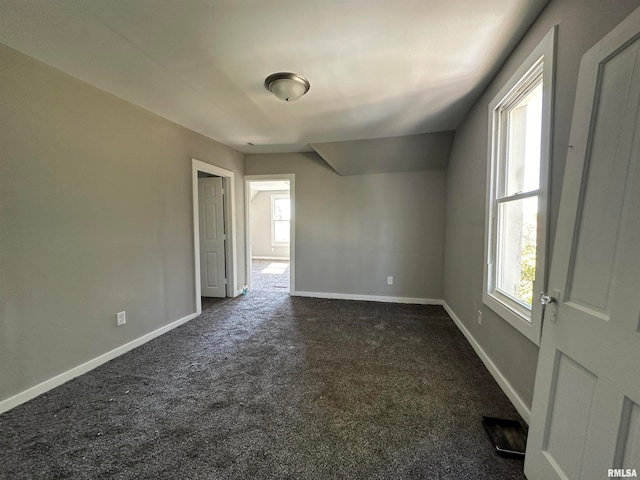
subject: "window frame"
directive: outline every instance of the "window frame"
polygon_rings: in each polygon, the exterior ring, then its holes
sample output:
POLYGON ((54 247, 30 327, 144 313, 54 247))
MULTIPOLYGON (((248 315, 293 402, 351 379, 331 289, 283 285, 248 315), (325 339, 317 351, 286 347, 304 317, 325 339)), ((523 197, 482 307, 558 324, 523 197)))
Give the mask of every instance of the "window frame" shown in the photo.
POLYGON ((535 344, 539 346, 542 324, 542 306, 537 300, 537 293, 545 291, 548 241, 549 170, 551 163, 555 65, 556 35, 557 26, 554 26, 509 79, 490 103, 488 111, 488 159, 485 222, 485 254, 482 302, 535 344), (496 266, 498 233, 498 208, 499 204, 537 196, 538 202, 536 241, 536 274, 533 286, 533 294, 531 310, 502 292, 496 287, 498 270, 496 266), (543 86, 540 165, 540 182, 537 190, 509 195, 505 190, 504 196, 498 197, 502 192, 503 173, 506 131, 502 126, 502 118, 540 83, 534 81, 539 64, 542 65, 542 78, 543 86))
POLYGON ((291 227, 291 214, 289 220, 276 220, 274 217, 275 207, 275 203, 277 199, 288 199, 291 203, 290 194, 271 194, 271 213, 270 211, 271 221, 270 223, 271 227, 271 247, 283 247, 290 246, 290 242, 277 242, 275 238, 275 221, 285 221, 289 222, 289 231, 291 227))

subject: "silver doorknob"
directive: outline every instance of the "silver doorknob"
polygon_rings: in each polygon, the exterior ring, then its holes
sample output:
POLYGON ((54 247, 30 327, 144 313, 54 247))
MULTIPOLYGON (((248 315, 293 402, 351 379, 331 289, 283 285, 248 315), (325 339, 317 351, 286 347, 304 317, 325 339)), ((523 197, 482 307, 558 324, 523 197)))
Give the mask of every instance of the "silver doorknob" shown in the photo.
POLYGON ((547 305, 555 302, 555 298, 551 296, 544 292, 542 292, 538 295, 538 299, 542 305, 547 305))

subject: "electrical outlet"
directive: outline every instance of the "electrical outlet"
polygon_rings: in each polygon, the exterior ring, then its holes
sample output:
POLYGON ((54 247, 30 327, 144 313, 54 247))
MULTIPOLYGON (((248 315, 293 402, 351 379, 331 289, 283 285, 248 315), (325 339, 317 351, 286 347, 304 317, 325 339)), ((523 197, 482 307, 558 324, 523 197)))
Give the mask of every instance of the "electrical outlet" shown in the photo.
POLYGON ((121 311, 123 312, 118 312, 116 315, 116 320, 117 326, 121 326, 126 324, 126 315, 125 311, 121 311))
POLYGON ((479 310, 477 312, 477 321, 478 325, 482 325, 482 312, 483 311, 479 310))
POLYGON ((387 279, 387 283, 388 285, 392 285, 393 283, 393 278, 392 276, 388 276, 387 279))

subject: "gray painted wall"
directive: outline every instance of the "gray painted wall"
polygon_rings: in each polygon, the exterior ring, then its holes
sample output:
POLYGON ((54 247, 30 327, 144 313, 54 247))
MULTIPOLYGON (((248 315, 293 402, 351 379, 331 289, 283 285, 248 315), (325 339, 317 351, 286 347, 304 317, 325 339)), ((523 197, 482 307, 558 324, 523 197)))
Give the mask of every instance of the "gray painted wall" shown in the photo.
POLYGON ((554 239, 568 141, 580 59, 585 52, 634 9, 640 5, 640 1, 620 0, 604 2, 600 0, 553 0, 543 12, 510 57, 497 76, 471 110, 456 132, 448 170, 445 265, 444 270, 444 289, 446 301, 522 399, 527 406, 531 405, 538 351, 537 347, 482 304, 485 189, 488 130, 488 104, 507 80, 553 25, 559 24, 557 58, 553 142, 550 237, 554 239), (483 310, 483 323, 480 327, 475 321, 477 309, 483 310))
POLYGON ((445 169, 450 155, 454 132, 449 131, 374 139, 312 144, 312 148, 337 172, 341 175, 358 175, 368 173, 380 173, 401 172, 445 169))
POLYGON ((90 86, 0 44, 0 401, 161 327, 195 312, 191 174, 192 157, 236 172, 238 286, 244 283, 243 155, 235 151, 90 86), (115 327, 115 312, 127 311, 127 326, 115 327))
POLYGON ((272 257, 289 258, 289 246, 272 246, 271 241, 271 196, 275 194, 280 195, 289 194, 289 191, 263 191, 258 193, 251 199, 250 214, 251 241, 252 257, 272 257))
POLYGON ((442 279, 446 175, 444 170, 347 176, 340 176, 315 153, 246 155, 245 162, 245 174, 295 174, 296 190, 296 231, 295 274, 297 291, 441 299, 443 294, 442 279), (394 276, 394 285, 387 285, 387 276, 394 276))

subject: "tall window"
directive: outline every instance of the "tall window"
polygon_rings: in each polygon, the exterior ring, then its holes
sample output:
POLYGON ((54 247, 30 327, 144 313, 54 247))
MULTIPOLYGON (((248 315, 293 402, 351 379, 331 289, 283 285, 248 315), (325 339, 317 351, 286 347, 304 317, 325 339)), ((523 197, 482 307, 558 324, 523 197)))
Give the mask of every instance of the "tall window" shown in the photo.
POLYGON ((540 337, 541 311, 536 295, 544 289, 546 256, 547 182, 550 151, 554 34, 553 29, 491 103, 489 112, 490 142, 487 211, 487 242, 485 278, 483 301, 538 345, 540 337))
POLYGON ((272 242, 272 246, 288 246, 290 242, 290 222, 291 214, 290 199, 288 195, 272 195, 272 207, 271 211, 272 225, 271 232, 272 242))

